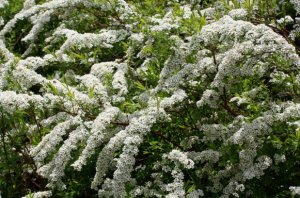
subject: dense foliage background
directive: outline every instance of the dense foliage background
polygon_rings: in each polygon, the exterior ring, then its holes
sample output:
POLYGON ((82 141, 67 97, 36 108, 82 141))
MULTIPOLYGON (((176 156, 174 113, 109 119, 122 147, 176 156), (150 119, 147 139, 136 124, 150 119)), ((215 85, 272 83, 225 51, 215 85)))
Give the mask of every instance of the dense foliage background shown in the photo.
POLYGON ((148 197, 295 197, 300 195, 300 45, 300 0, 144 0, 0 0, 0 182, 0 197, 148 197))

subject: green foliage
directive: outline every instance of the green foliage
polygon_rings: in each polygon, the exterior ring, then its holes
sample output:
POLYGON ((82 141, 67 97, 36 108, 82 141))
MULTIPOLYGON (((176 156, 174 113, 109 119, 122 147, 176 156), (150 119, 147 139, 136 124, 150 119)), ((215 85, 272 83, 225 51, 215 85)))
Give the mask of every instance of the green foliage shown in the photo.
POLYGON ((37 131, 33 134, 27 134, 28 128, 25 123, 25 120, 31 120, 31 122, 34 122, 33 117, 35 113, 39 113, 32 109, 27 112, 23 111, 15 111, 12 115, 8 115, 0 108, 0 123, 1 139, 0 162, 0 167, 1 171, 0 176, 0 185, 1 195, 5 197, 21 197, 26 194, 28 189, 34 190, 38 189, 43 185, 45 185, 45 181, 36 173, 36 167, 32 159, 29 154, 29 150, 28 148, 29 144, 35 144, 41 140, 41 136, 43 135, 43 131, 37 131), (8 130, 14 130, 14 133, 12 133, 8 130))
MULTIPOLYGON (((126 75, 128 91, 128 96, 122 101, 116 103, 123 113, 131 114, 147 107, 148 90, 157 86, 161 77, 161 72, 169 58, 174 56, 178 47, 173 37, 180 38, 184 42, 192 36, 199 34, 206 25, 235 9, 243 8, 249 11, 245 19, 255 24, 264 24, 270 27, 298 49, 297 36, 295 42, 288 37, 292 27, 277 24, 277 20, 287 15, 296 18, 296 12, 290 1, 272 0, 243 0, 200 1, 136 0, 129 1, 140 15, 134 17, 133 33, 143 33, 144 38, 136 44, 128 38, 115 44, 110 48, 95 47, 89 48, 74 47, 68 52, 72 62, 63 63, 55 61, 50 66, 37 68, 36 72, 49 79, 58 78, 65 83, 67 92, 63 93, 52 83, 47 83, 46 92, 60 97, 62 102, 52 109, 39 109, 33 103, 26 110, 17 110, 10 114, 0 109, 0 196, 10 198, 23 196, 29 193, 28 197, 33 197, 33 192, 46 190, 47 181, 38 175, 37 168, 29 151, 29 147, 38 144, 46 134, 50 132, 53 126, 41 127, 40 121, 64 109, 64 100, 78 102, 88 120, 94 120, 101 111, 97 105, 91 106, 76 101, 75 92, 69 87, 76 87, 90 98, 102 103, 95 87, 84 86, 76 77, 89 73, 94 62, 104 62, 127 59, 129 70, 126 75), (153 31, 150 27, 152 16, 162 17, 171 9, 173 19, 178 18, 178 28, 174 28, 169 31, 153 31), (187 4, 198 12, 185 19, 181 4, 187 4), (216 11, 213 16, 204 15, 200 10, 216 6, 216 11), (134 70, 146 62, 144 70, 139 70, 139 76, 134 70), (29 125, 37 125, 34 130, 29 125), (91 56, 94 61, 90 61, 91 56)), ((204 131, 198 130, 204 119, 212 118, 213 122, 208 124, 220 124, 229 125, 236 115, 244 115, 249 123, 270 110, 271 105, 287 101, 300 103, 299 68, 293 68, 293 63, 274 53, 265 61, 271 63, 266 72, 267 76, 275 76, 278 81, 260 77, 259 65, 253 65, 257 70, 252 77, 227 76, 224 82, 233 84, 229 90, 225 90, 219 105, 225 107, 214 111, 207 105, 197 107, 196 102, 200 100, 203 92, 211 86, 208 82, 201 82, 193 87, 182 86, 189 98, 181 104, 181 109, 167 109, 171 122, 159 122, 154 125, 139 148, 140 152, 136 155, 136 166, 153 165, 162 159, 162 155, 176 149, 183 151, 213 149, 220 149, 223 154, 218 164, 213 165, 204 171, 203 176, 200 180, 194 170, 185 170, 186 182, 184 188, 188 194, 196 189, 205 189, 209 177, 216 175, 218 171, 239 162, 239 152, 246 147, 242 144, 221 144, 220 139, 205 145, 201 143, 190 146, 187 139, 193 134, 201 139, 204 131), (240 104, 230 103, 226 99, 244 97, 247 102, 240 104), (260 87, 254 97, 244 94, 256 87, 260 87)), ((268 169, 260 179, 246 181, 245 185, 254 193, 249 197, 292 197, 287 187, 292 186, 299 186, 300 140, 300 129, 285 122, 278 122, 273 127, 274 133, 260 137, 265 144, 258 155, 278 153, 286 156, 286 163, 275 164, 272 169, 268 169)), ((114 28, 124 25, 118 15, 116 2, 111 0, 113 9, 103 12, 94 8, 88 9, 78 6, 68 13, 72 20, 65 22, 64 26, 80 33, 97 33, 102 29, 114 28)), ((53 197, 79 198, 84 197, 97 197, 97 192, 89 188, 96 171, 94 164, 98 161, 95 153, 81 172, 74 172, 70 165, 76 160, 71 160, 66 167, 64 182, 67 186, 65 191, 53 190, 53 197)), ((45 41, 63 20, 57 12, 45 26, 34 43, 30 56, 43 56, 49 53, 56 57, 55 53, 66 40, 63 36, 55 38, 51 45, 45 41)), ((5 36, 7 48, 16 55, 15 66, 30 44, 20 41, 33 27, 28 18, 19 21, 14 29, 5 36)), ((22 9, 23 0, 11 0, 5 8, 0 9, 0 16, 7 22, 22 9)), ((132 176, 138 184, 150 179, 154 168, 147 166, 143 171, 134 170, 132 176)), ((25 92, 17 79, 8 70, 6 90, 12 90, 21 93, 25 92)), ((105 73, 102 82, 111 96, 119 91, 113 88, 113 73, 105 73)), ((191 64, 197 62, 197 50, 185 56, 186 63, 191 64)), ((162 98, 170 96, 168 92, 160 91, 155 94, 158 111, 162 98)), ((31 94, 42 94, 42 86, 38 84, 29 89, 31 94)), ((73 159, 78 158, 84 147, 82 143, 77 150, 72 152, 73 159)), ((175 75, 183 66, 174 64, 170 75, 175 75)), ((130 183, 126 183, 127 198, 132 196, 128 193, 135 187, 130 183)), ((172 182, 172 177, 164 172, 163 181, 172 182)), ((115 169, 110 167, 107 174, 111 177, 115 169)), ((222 194, 206 194, 205 197, 216 197, 222 194)), ((220 51, 228 51, 224 46, 218 46, 220 51)), ((236 63, 236 68, 242 68, 244 63, 236 63)), ((208 71, 207 78, 211 78, 214 72, 208 71)), ((0 53, 0 66, 5 62, 0 53)), ((107 1, 95 0, 100 5, 107 1)), ((209 53, 214 56, 214 45, 209 53)), ((47 2, 35 0, 38 5, 47 2)), ((250 196, 240 193, 241 198, 250 196)), ((73 116, 77 113, 73 112, 66 112, 73 116)), ((100 146, 96 153, 104 147, 100 146)), ((116 157, 120 155, 118 150, 116 157)), ((164 196, 164 192, 159 192, 164 196)))

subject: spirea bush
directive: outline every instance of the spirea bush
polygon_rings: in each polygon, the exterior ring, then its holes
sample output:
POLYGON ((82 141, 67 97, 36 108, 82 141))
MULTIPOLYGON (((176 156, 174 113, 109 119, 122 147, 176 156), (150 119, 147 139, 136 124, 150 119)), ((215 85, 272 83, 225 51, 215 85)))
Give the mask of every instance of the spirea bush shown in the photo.
POLYGON ((1 119, 0 192, 5 197, 165 197, 173 198, 179 197, 292 197, 300 194, 300 47, 300 2, 296 0, 283 1, 279 0, 185 1, 146 0, 142 1, 104 0, 0 0, 0 115, 1 119))

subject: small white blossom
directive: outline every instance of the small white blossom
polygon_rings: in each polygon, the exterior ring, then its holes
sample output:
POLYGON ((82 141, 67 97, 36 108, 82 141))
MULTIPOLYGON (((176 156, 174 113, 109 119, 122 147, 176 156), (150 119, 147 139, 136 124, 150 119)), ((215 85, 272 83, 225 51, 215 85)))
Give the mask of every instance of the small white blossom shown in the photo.
POLYGON ((232 10, 228 13, 229 15, 230 16, 234 19, 245 19, 248 13, 247 12, 245 9, 236 9, 232 10))
POLYGON ((200 189, 196 189, 198 190, 193 190, 193 191, 187 194, 187 198, 196 198, 203 197, 204 196, 204 192, 200 189))
POLYGON ((292 194, 296 195, 300 195, 300 187, 292 186, 290 188, 289 186, 289 190, 293 193, 292 194))
POLYGON ((189 169, 194 168, 194 162, 190 159, 188 157, 185 153, 181 152, 178 150, 172 150, 169 154, 164 156, 166 158, 172 161, 183 165, 183 167, 189 169))
POLYGON ((47 198, 52 196, 52 192, 50 191, 40 191, 42 192, 37 192, 31 193, 21 198, 26 198, 30 197, 35 198, 47 198))
POLYGON ((286 16, 282 18, 281 18, 278 20, 277 21, 278 24, 283 24, 284 25, 289 24, 294 22, 293 18, 290 17, 292 16, 286 16))
POLYGON ((0 9, 3 8, 7 5, 8 5, 9 1, 8 3, 8 0, 0 0, 0 9))

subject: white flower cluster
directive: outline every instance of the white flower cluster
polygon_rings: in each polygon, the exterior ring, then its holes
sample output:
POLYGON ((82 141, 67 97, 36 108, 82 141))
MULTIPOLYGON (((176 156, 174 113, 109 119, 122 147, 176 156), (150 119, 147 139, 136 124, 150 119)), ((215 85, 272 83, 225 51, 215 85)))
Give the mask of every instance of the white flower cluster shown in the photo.
POLYGON ((65 54, 73 48, 76 47, 77 49, 86 48, 98 47, 107 48, 112 48, 114 43, 120 42, 120 41, 125 39, 127 35, 127 34, 126 30, 101 30, 99 34, 89 33, 87 33, 81 34, 73 30, 63 29, 58 29, 54 34, 55 37, 64 35, 67 38, 63 45, 60 48, 56 54, 65 54))
POLYGON ((277 21, 278 24, 283 24, 284 25, 289 24, 294 22, 293 18, 290 16, 286 16, 282 18, 281 18, 278 20, 277 21))
MULTIPOLYGON (((134 196, 179 197, 199 197, 216 193, 222 197, 238 196, 247 191, 247 181, 262 177, 266 170, 285 162, 285 154, 277 151, 271 155, 263 150, 264 142, 274 131, 274 124, 288 124, 290 128, 299 128, 300 105, 297 99, 290 101, 281 101, 277 93, 273 94, 272 86, 282 86, 286 89, 296 92, 290 82, 300 85, 299 74, 293 75, 291 71, 300 71, 300 59, 293 46, 267 26, 253 24, 242 20, 247 18, 247 11, 243 9, 233 10, 215 22, 213 16, 217 9, 211 8, 199 11, 210 20, 196 35, 172 35, 174 30, 179 31, 180 23, 198 14, 189 4, 181 6, 182 17, 174 16, 173 10, 167 10, 164 16, 154 16, 146 18, 150 23, 147 31, 138 32, 132 20, 139 16, 134 7, 123 0, 100 1, 84 0, 51 0, 35 5, 34 1, 26 0, 23 9, 4 25, 0 32, 0 110, 12 115, 17 110, 44 110, 48 113, 34 116, 39 124, 28 123, 28 132, 31 136, 41 126, 47 133, 39 144, 32 148, 30 153, 37 166, 37 172, 48 180, 47 188, 63 190, 66 186, 63 182, 66 170, 70 163, 76 171, 80 171, 89 164, 92 157, 96 157, 95 175, 91 184, 92 189, 98 190, 99 197, 126 197, 128 192, 127 185, 133 186, 129 193, 134 196), (6 44, 6 37, 20 20, 27 19, 32 23, 32 28, 22 40, 32 45, 50 21, 58 14, 62 15, 58 27, 45 35, 47 45, 46 49, 54 49, 42 57, 30 55, 30 46, 20 59, 6 44), (92 11, 85 17, 94 19, 98 12, 113 10, 108 18, 113 27, 90 32, 76 31, 76 25, 72 26, 72 9, 92 11), (151 135, 171 146, 166 150, 159 150, 160 158, 154 163, 154 167, 139 161, 137 157, 143 152, 144 144, 151 135), (153 32, 167 35, 171 52, 165 59, 161 58, 164 54, 151 53, 156 43, 153 32), (148 179, 137 185, 137 179, 132 176, 136 171, 150 171, 148 179), (126 50, 121 53, 113 50, 116 45, 122 45, 126 50), (113 51, 113 57, 96 57, 113 51), (187 193, 186 188, 191 182, 194 187, 187 193), (154 131, 158 126, 163 130, 161 134, 154 131), (158 68, 154 73, 151 67, 155 63, 158 68), (195 181, 204 179, 208 182, 204 184, 195 181), (188 113, 187 118, 180 118, 184 113, 188 113), (291 69, 281 68, 284 63, 291 69), (75 150, 77 154, 76 160, 72 154, 75 150), (173 180, 166 181, 166 174, 173 180), (190 176, 187 171, 194 171, 190 176)), ((48 196, 51 191, 35 193, 34 197, 48 196)), ((289 16, 277 21, 281 23, 293 22, 289 16)), ((298 195, 299 187, 290 187, 294 193, 298 195)), ((297 7, 297 1, 290 0, 297 7)))
MULTIPOLYGON (((4 42, 0 39, 0 52, 4 59, 5 60, 10 60, 14 58, 13 52, 12 54, 6 47, 4 42)), ((1 69, 2 71, 2 68, 1 69)))
POLYGON ((60 112, 56 114, 43 120, 41 120, 40 124, 45 127, 47 127, 53 124, 55 124, 61 121, 63 121, 69 119, 70 119, 70 115, 65 112, 60 112))
POLYGON ((40 96, 36 95, 32 95, 32 96, 25 94, 16 94, 16 92, 10 91, 2 91, 4 92, 0 92, 0 104, 2 111, 3 111, 10 114, 17 110, 24 110, 29 108, 32 106, 34 106, 38 108, 42 108, 42 107, 45 103, 46 102, 44 98, 40 96))
MULTIPOLYGON (((68 139, 64 141, 63 145, 60 148, 53 159, 47 164, 39 168, 38 171, 42 176, 47 178, 48 179, 48 183, 47 187, 53 188, 56 187, 59 189, 64 189, 66 188, 63 182, 62 183, 62 178, 65 174, 64 173, 65 168, 71 159, 71 151, 77 149, 78 144, 86 140, 89 135, 88 131, 87 131, 83 125, 79 125, 76 129, 71 132, 70 133, 68 139)), ((37 154, 36 159, 40 156, 40 153, 39 156, 37 154)), ((51 147, 55 146, 52 143, 51 147)))
POLYGON ((174 178, 173 182, 166 185, 166 191, 170 192, 166 195, 166 198, 171 198, 176 197, 181 198, 185 197, 186 194, 184 188, 184 175, 182 171, 180 169, 176 168, 173 170, 172 171, 172 177, 174 178))
POLYGON ((28 42, 32 42, 36 39, 38 34, 42 31, 45 24, 50 21, 52 13, 55 11, 51 10, 47 10, 47 11, 37 17, 38 16, 32 17, 31 16, 32 24, 34 24, 33 28, 30 30, 29 34, 22 39, 22 41, 28 42))
POLYGON ((290 0, 290 1, 294 6, 295 11, 296 9, 297 14, 300 14, 300 4, 299 0, 290 0))
POLYGON ((134 8, 128 4, 125 0, 118 0, 116 1, 115 2, 116 9, 119 14, 120 12, 120 19, 125 20, 129 20, 136 16, 137 14, 134 10, 134 8))
POLYGON ((187 155, 178 150, 172 150, 169 154, 164 156, 166 158, 170 160, 178 163, 178 162, 183 165, 184 168, 189 169, 193 168, 194 166, 194 162, 190 159, 188 159, 187 155))
POLYGON ((40 192, 36 192, 29 194, 26 196, 25 196, 21 198, 26 198, 30 197, 35 198, 47 198, 52 196, 52 192, 50 191, 42 191, 40 192))
POLYGON ((172 12, 170 11, 169 13, 165 15, 162 19, 154 16, 154 17, 151 18, 151 22, 156 24, 157 25, 152 26, 151 30, 155 32, 168 31, 172 30, 170 29, 175 29, 179 27, 179 25, 173 20, 172 16, 172 12))
POLYGON ((233 9, 235 10, 231 10, 228 14, 230 16, 234 19, 245 19, 248 13, 247 12, 245 9, 233 9))
POLYGON ((296 37, 299 36, 300 30, 300 17, 296 17, 295 19, 295 23, 293 27, 293 29, 290 33, 289 37, 293 40, 295 41, 296 37))
POLYGON ((286 161, 286 156, 284 155, 280 155, 276 153, 274 156, 274 161, 276 165, 280 163, 282 163, 286 161))
MULTIPOLYGON (((34 22, 38 25, 34 28, 37 29, 33 32, 36 32, 42 27, 40 26, 46 24, 42 21, 47 21, 49 16, 47 16, 51 10, 59 10, 61 9, 65 11, 65 12, 71 9, 72 9, 78 5, 82 4, 87 7, 89 8, 97 5, 91 1, 79 0, 63 0, 65 1, 57 0, 52 0, 50 1, 44 3, 44 4, 33 6, 26 6, 25 8, 15 15, 13 19, 12 19, 8 22, 6 24, 0 32, 0 38, 3 37, 14 28, 18 21, 27 18, 34 16, 38 19, 40 15, 44 15, 41 20, 34 20, 34 22), (50 11, 45 15, 44 14, 45 9, 46 10, 50 11)), ((29 2, 31 1, 27 1, 25 2, 29 2)))
MULTIPOLYGON (((102 183, 107 170, 109 169, 108 165, 114 158, 114 152, 120 149, 124 143, 123 151, 118 160, 117 158, 117 167, 120 167, 114 172, 114 177, 112 181, 111 180, 113 188, 118 188, 112 191, 116 196, 121 195, 125 193, 124 182, 129 181, 130 174, 133 168, 134 163, 130 160, 127 162, 127 166, 121 165, 124 164, 126 159, 132 159, 136 155, 138 150, 137 147, 141 142, 144 136, 151 131, 151 127, 160 119, 167 119, 163 108, 160 108, 159 104, 152 102, 152 105, 146 109, 142 111, 140 116, 134 117, 130 120, 129 125, 125 129, 120 131, 113 137, 109 141, 104 147, 100 153, 98 157, 96 169, 96 174, 93 182, 91 187, 97 189, 97 186, 102 183), (118 185, 115 185, 117 181, 118 185)), ((172 103, 166 103, 170 105, 165 105, 164 108, 168 108, 175 104, 183 101, 186 97, 178 97, 178 93, 174 93, 171 97, 162 99, 161 104, 172 99, 172 103)), ((105 193, 100 190, 99 192, 105 193)), ((155 99, 151 100, 155 102, 155 99)))
POLYGON ((8 0, 0 0, 0 9, 3 8, 9 3, 8 0))
POLYGON ((221 155, 218 151, 208 150, 204 150, 206 151, 199 152, 201 153, 193 152, 188 153, 188 156, 196 162, 200 162, 199 161, 202 163, 207 162, 213 163, 217 163, 218 162, 221 155))
POLYGON ((108 107, 101 113, 100 113, 94 121, 92 127, 91 133, 88 139, 87 140, 86 146, 82 152, 82 153, 78 159, 74 162, 72 166, 77 170, 81 170, 82 166, 86 164, 89 157, 93 155, 95 151, 96 147, 100 146, 103 141, 104 143, 105 137, 106 139, 107 134, 105 134, 105 130, 106 128, 114 118, 118 115, 119 111, 119 109, 115 107, 108 107))
POLYGON ((186 197, 189 198, 194 198, 203 197, 204 196, 204 192, 202 190, 198 189, 196 190, 191 191, 193 192, 188 193, 186 197))
POLYGON ((138 146, 142 143, 142 139, 137 135, 133 136, 131 136, 127 137, 124 141, 124 145, 122 154, 120 156, 116 161, 117 161, 116 170, 114 173, 112 183, 112 189, 114 193, 113 193, 115 197, 125 197, 126 193, 125 184, 130 181, 131 177, 131 173, 133 169, 135 162, 135 157, 138 153, 138 146))
POLYGON ((291 186, 291 187, 288 188, 292 191, 292 193, 295 195, 300 195, 300 187, 291 186))
POLYGON ((219 101, 219 93, 213 90, 210 90, 208 89, 204 91, 203 95, 199 101, 197 102, 197 106, 200 107, 206 105, 207 105, 212 108, 217 108, 218 106, 217 102, 219 101))
POLYGON ((38 165, 41 166, 44 159, 54 150, 56 145, 63 141, 63 140, 62 136, 66 134, 68 130, 75 126, 78 126, 81 122, 81 120, 79 116, 75 117, 73 117, 70 119, 66 121, 60 123, 56 125, 50 133, 46 135, 40 143, 32 150, 31 151, 31 155, 35 157, 34 158, 38 165))

